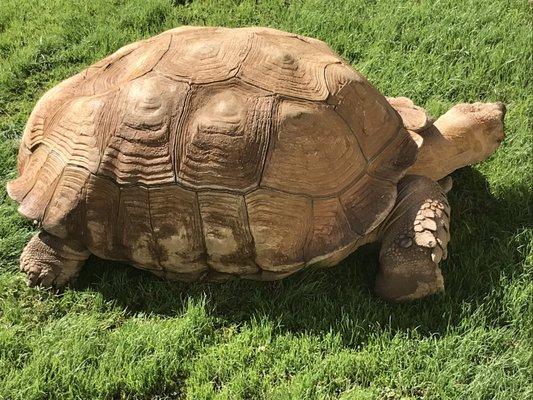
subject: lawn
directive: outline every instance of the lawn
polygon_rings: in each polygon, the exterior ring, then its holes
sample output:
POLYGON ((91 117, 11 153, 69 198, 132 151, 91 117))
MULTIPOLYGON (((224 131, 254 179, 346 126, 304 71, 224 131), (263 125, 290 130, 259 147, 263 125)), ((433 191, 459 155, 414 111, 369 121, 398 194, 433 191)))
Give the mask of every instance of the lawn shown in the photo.
POLYGON ((490 1, 486 0, 362 0, 252 1, 0 0, 0 399, 350 399, 530 399, 533 395, 533 195, 533 165, 532 8, 527 0, 490 1), (484 164, 455 172, 450 201, 452 208, 452 236, 449 259, 442 264, 447 292, 416 303, 393 305, 376 298, 371 291, 377 266, 377 246, 366 246, 337 267, 326 270, 307 270, 279 282, 264 283, 238 280, 227 284, 201 284, 169 283, 124 265, 91 259, 75 287, 59 295, 27 287, 18 268, 18 256, 36 228, 17 214, 15 205, 6 195, 5 182, 15 176, 17 143, 33 105, 46 90, 127 43, 185 24, 234 26, 265 25, 323 39, 389 96, 406 95, 438 116, 455 103, 467 101, 504 101, 507 105, 506 138, 500 150, 484 164))

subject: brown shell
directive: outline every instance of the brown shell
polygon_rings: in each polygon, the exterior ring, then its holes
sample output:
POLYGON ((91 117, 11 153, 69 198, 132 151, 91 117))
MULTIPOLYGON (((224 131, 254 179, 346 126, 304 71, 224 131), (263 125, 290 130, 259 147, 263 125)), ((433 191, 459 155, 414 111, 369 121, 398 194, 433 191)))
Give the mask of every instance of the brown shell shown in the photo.
POLYGON ((24 133, 19 154, 19 178, 7 184, 10 196, 19 202, 22 215, 41 222, 43 229, 61 237, 78 237, 93 253, 106 259, 123 260, 162 276, 184 279, 222 279, 235 274, 258 279, 281 278, 309 264, 334 265, 356 248, 359 239, 380 224, 395 203, 396 185, 416 156, 416 146, 402 125, 399 116, 375 88, 320 41, 267 28, 236 29, 187 27, 172 30, 147 40, 129 45, 47 92, 33 110, 24 133))

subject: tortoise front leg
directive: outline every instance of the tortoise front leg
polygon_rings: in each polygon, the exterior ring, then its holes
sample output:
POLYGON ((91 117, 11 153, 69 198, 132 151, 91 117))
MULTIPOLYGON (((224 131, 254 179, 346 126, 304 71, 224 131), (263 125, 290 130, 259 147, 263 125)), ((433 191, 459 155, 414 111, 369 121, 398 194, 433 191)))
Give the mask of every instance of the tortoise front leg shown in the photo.
POLYGON ((64 286, 78 276, 84 263, 91 253, 75 241, 67 239, 63 239, 53 236, 46 232, 42 231, 33 236, 33 237, 23 250, 20 260, 20 269, 26 273, 29 286, 41 286, 46 288, 53 287, 59 288, 64 286))
POLYGON ((447 257, 447 244, 449 240, 449 222, 450 210, 443 187, 426 177, 414 175, 408 175, 399 182, 397 204, 380 229, 382 245, 380 253, 380 267, 377 278, 375 290, 378 295, 384 298, 395 301, 415 300, 444 290, 444 284, 442 275, 438 263, 447 257))

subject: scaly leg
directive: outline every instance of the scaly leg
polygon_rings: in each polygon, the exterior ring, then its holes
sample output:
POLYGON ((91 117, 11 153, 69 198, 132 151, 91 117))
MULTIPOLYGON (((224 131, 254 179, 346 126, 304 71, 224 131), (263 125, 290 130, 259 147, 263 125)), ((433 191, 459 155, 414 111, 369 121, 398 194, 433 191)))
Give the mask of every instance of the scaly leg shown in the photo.
POLYGON ((76 242, 66 239, 61 239, 51 235, 46 232, 42 231, 35 235, 25 247, 21 255, 20 262, 20 269, 27 274, 28 282, 28 286, 41 286, 46 288, 53 287, 59 288, 64 286, 78 276, 84 263, 90 255, 89 251, 76 242))
POLYGON ((423 176, 408 175, 399 182, 397 203, 394 208, 381 227, 379 233, 382 242, 380 254, 380 267, 376 282, 376 293, 380 296, 389 300, 400 301, 418 299, 443 290, 444 286, 442 274, 438 266, 439 262, 447 257, 447 244, 449 240, 449 223, 450 209, 442 187, 437 183, 423 176))

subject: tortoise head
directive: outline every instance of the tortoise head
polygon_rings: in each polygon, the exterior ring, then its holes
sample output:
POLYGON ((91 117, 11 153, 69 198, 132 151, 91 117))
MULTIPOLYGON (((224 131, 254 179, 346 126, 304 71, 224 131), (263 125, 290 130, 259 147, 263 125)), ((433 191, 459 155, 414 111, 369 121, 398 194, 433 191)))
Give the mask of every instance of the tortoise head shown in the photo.
POLYGON ((478 103, 464 103, 458 104, 453 107, 436 121, 435 124, 442 134, 449 139, 460 139, 469 142, 470 147, 477 154, 479 158, 476 162, 482 161, 491 155, 500 145, 504 137, 504 117, 506 112, 506 108, 504 104, 500 102, 494 103, 478 103))

